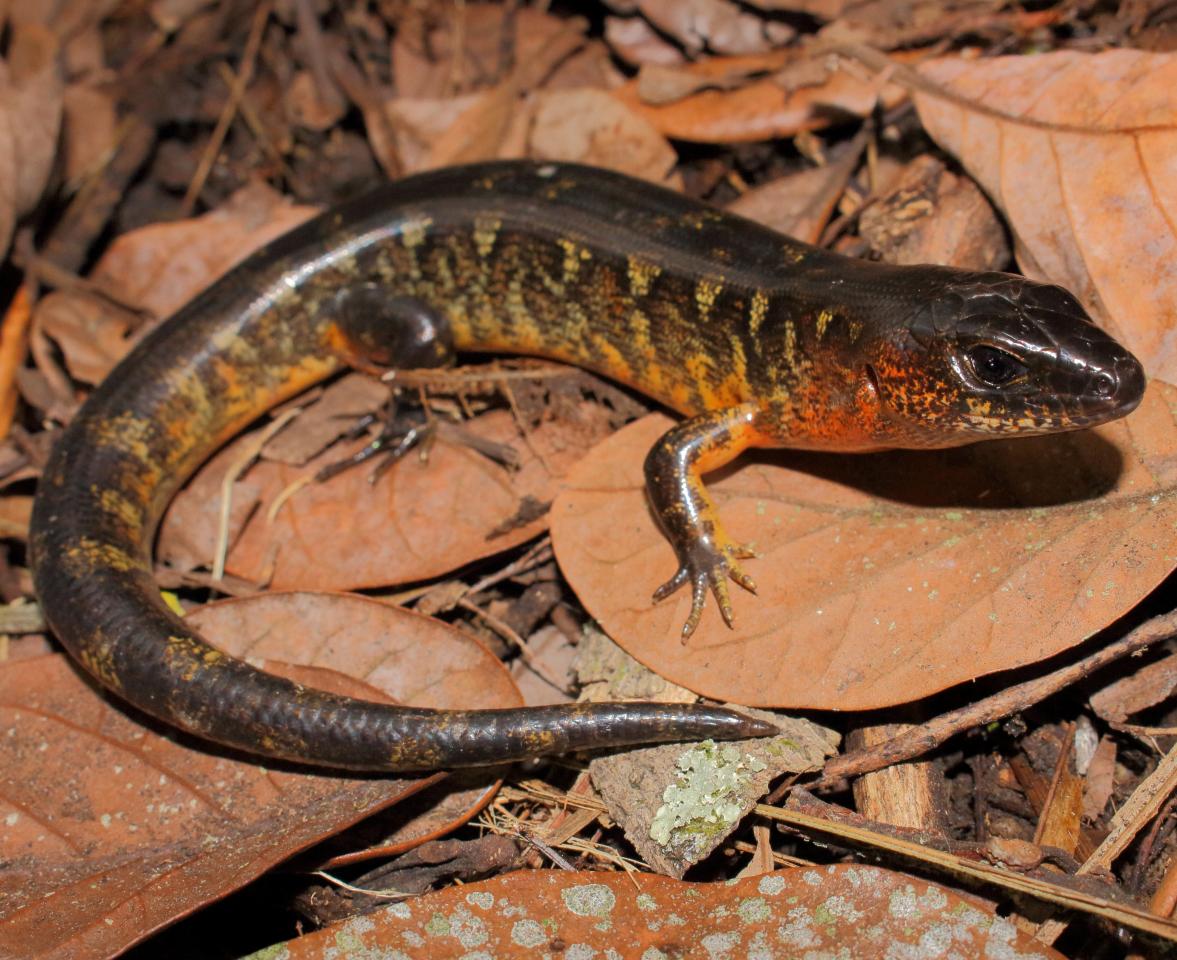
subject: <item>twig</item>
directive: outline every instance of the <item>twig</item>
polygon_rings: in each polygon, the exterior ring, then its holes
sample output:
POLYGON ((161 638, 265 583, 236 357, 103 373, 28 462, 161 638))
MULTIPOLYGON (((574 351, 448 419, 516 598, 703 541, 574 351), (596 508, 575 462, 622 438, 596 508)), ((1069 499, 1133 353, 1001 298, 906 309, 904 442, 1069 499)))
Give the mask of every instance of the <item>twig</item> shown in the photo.
POLYGON ((526 641, 506 623, 463 597, 456 605, 481 619, 496 632, 519 650, 521 657, 528 667, 555 689, 563 693, 568 694, 567 684, 560 681, 535 655, 526 641))
POLYGON ((192 214, 196 200, 204 186, 220 151, 247 87, 252 80, 262 36, 271 11, 271 4, 268 0, 257 7, 247 38, 240 67, 229 90, 229 94, 195 173, 180 206, 181 216, 186 217, 192 214))
POLYGON ((15 414, 18 397, 16 374, 24 360, 31 313, 31 299, 27 280, 18 287, 0 323, 0 438, 6 437, 11 427, 15 414))
POLYGON ((1097 650, 1085 658, 1042 676, 1008 688, 994 695, 944 714, 870 749, 834 758, 826 764, 820 781, 806 785, 811 790, 832 785, 836 780, 880 769, 888 765, 921 756, 960 732, 998 720, 1038 702, 1122 657, 1142 650, 1156 643, 1173 637, 1177 631, 1177 610, 1154 618, 1135 628, 1119 640, 1097 650))
POLYGON ((464 596, 469 599, 504 580, 522 573, 551 560, 552 553, 550 536, 545 535, 519 558, 472 585, 464 596))
POLYGON ((374 898, 385 899, 402 899, 414 896, 416 894, 391 890, 384 890, 380 891, 358 887, 348 883, 322 870, 315 870, 312 875, 317 876, 331 884, 353 893, 374 898))
MULTIPOLYGON (((1177 745, 1162 758, 1154 772, 1138 785, 1128 800, 1113 817, 1109 834, 1096 850, 1076 871, 1076 876, 1109 869, 1114 861, 1156 815, 1177 788, 1177 745)), ((1062 921, 1052 920, 1043 924, 1035 938, 1047 944, 1052 944, 1067 926, 1062 921)), ((1177 933, 1162 933, 1166 939, 1177 940, 1177 933)), ((1173 930, 1177 932, 1177 924, 1167 920, 1173 930)))
POLYGON ((948 872, 999 886, 1009 891, 1069 909, 1105 918, 1115 923, 1177 942, 1177 923, 1157 917, 1141 909, 987 864, 966 860, 949 853, 846 824, 838 824, 812 815, 761 804, 754 809, 758 815, 807 831, 811 831, 880 850, 884 850, 948 872))
POLYGON ((228 469, 222 479, 220 508, 212 577, 214 582, 223 578, 228 546, 229 523, 232 501, 232 487, 244 471, 254 462, 269 439, 273 436, 301 411, 301 407, 292 407, 285 410, 262 430, 249 444, 247 448, 228 469))

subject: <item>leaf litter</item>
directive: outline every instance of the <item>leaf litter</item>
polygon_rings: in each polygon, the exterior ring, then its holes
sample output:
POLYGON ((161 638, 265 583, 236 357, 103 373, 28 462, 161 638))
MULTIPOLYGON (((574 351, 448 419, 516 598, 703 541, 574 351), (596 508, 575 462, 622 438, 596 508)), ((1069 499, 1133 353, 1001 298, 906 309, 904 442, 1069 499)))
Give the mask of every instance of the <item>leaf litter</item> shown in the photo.
MULTIPOLYGON (((258 244, 373 178, 445 163, 519 155, 605 164, 724 203, 754 188, 740 207, 851 254, 1008 266, 999 225, 980 191, 935 169, 958 162, 995 204, 1025 272, 1068 285, 1144 358, 1154 382, 1140 412, 1095 434, 937 454, 830 458, 785 453, 745 458, 713 485, 728 524, 761 540, 760 597, 740 597, 735 633, 709 621, 685 649, 670 629, 682 600, 648 605, 671 554, 653 529, 633 473, 654 420, 639 421, 590 454, 591 443, 634 414, 635 400, 591 386, 506 380, 473 399, 460 387, 423 388, 431 414, 447 422, 478 414, 373 486, 362 466, 318 487, 301 485, 310 469, 348 452, 343 394, 332 391, 277 436, 230 493, 228 589, 333 583, 425 598, 500 653, 527 646, 535 628, 587 645, 570 592, 523 613, 530 589, 562 590, 552 561, 517 549, 545 528, 551 500, 558 561, 583 605, 632 653, 683 687, 626 668, 631 693, 684 700, 695 690, 745 703, 888 711, 903 701, 913 736, 936 710, 972 697, 961 682, 996 671, 996 686, 1096 634, 1122 640, 1129 626, 1172 605, 1165 590, 1146 596, 1170 572, 1172 404, 1168 350, 1173 118, 1162 15, 1126 9, 1113 16, 1066 9, 818 0, 673 4, 642 0, 589 19, 505 4, 441 5, 306 15, 283 3, 234 21, 224 4, 156 5, 118 20, 101 4, 15 4, 5 10, 7 110, 0 119, 0 242, 16 230, 13 266, 35 308, 27 333, 13 308, 3 325, 18 362, 27 341, 32 367, 0 359, 0 389, 29 412, 2 443, 5 485, 33 475, 52 436, 27 429, 69 419, 79 398, 144 331, 258 244), (512 450, 524 468, 507 468, 474 450, 512 450)), ((406 856, 407 847, 445 835, 489 799, 494 786, 440 784, 411 801, 404 782, 303 777, 179 743, 84 688, 60 658, 0 661, 4 711, 46 710, 11 727, 0 853, 0 956, 112 956, 147 937, 146 951, 209 936, 197 915, 169 937, 157 930, 333 833, 336 845, 315 854, 341 869, 372 852, 397 858, 416 890, 507 868, 511 843, 526 866, 626 865, 637 848, 650 868, 709 879, 828 852, 767 829, 780 807, 756 806, 756 847, 745 843, 738 813, 772 782, 777 802, 791 781, 726 747, 679 747, 656 782, 635 756, 595 759, 641 785, 621 804, 577 774, 548 766, 544 791, 507 791, 483 815, 502 850, 477 852, 469 839, 406 856), (183 776, 235 796, 270 790, 269 806, 238 819, 188 810, 172 796, 183 776), (659 860, 650 836, 688 835, 700 802, 715 853, 700 847, 659 860), (111 751, 131 783, 164 769, 169 781, 110 798, 111 751), (394 802, 403 819, 339 833, 363 812, 394 802), (764 781, 736 802, 726 788, 757 775, 764 781)), ((1105 667, 1092 715, 1075 696, 1037 707, 1032 682, 1011 682, 985 716, 1035 710, 1036 730, 985 728, 918 765, 914 783, 950 793, 953 805, 928 808, 925 834, 1025 846, 1004 873, 967 873, 992 886, 1026 870, 1023 895, 1111 916, 1111 898, 1131 893, 1163 917, 1174 909, 1173 835, 1165 829, 1171 767, 1149 740, 1175 725, 1165 660, 1105 667), (1116 866, 1083 906, 1061 895, 1036 852, 1062 845, 1076 877, 1116 866), (1079 730, 1094 730, 1093 759, 1080 761, 1079 730)), ((788 904, 752 894, 700 914, 639 899, 639 913, 596 909, 601 898, 561 892, 610 949, 629 931, 649 931, 652 947, 715 950, 878 949, 952 942, 965 951, 1024 948, 1013 923, 902 873, 825 865, 740 882, 782 881, 788 904), (836 886, 849 876, 887 893, 890 926, 836 886), (912 898, 946 903, 951 916, 903 912, 912 898), (827 894, 807 925, 795 888, 827 894), (747 930, 716 929, 734 916, 747 930)), ((397 662, 378 671, 398 697, 439 684, 468 706, 486 692, 485 648, 460 644, 436 659, 409 641, 415 628, 349 621, 329 600, 277 594, 260 603, 285 635, 304 619, 320 633, 275 658, 312 660, 343 623, 362 663, 397 662)), ((500 954, 589 943, 562 913, 500 926, 469 884, 420 901, 428 928, 409 928, 439 955, 484 933, 500 954)), ((161 539, 164 579, 189 606, 206 598, 223 508, 219 477, 247 438, 211 462, 172 509, 161 539)), ((525 901, 535 883, 630 902, 633 882, 614 873, 513 870, 490 882, 525 901)), ((333 928, 282 947, 326 953, 363 943, 362 929, 336 921, 372 902, 342 897, 329 912, 307 903, 305 917, 333 928)), ((1099 929, 1049 920, 1038 928, 1040 957, 1055 939, 1082 956, 1099 929)), ((349 656, 297 674, 310 684, 355 684, 331 671, 365 675, 349 656)), ((0 569, 6 600, 29 590, 19 550, 0 569)), ((816 769, 834 744, 821 733, 795 772, 816 769)), ((827 770, 877 770, 887 740, 849 764, 827 770)), ((854 712, 818 718, 850 731, 879 721, 854 712)), ((883 815, 856 791, 857 814, 881 837, 883 815)), ((381 405, 384 388, 362 388, 354 412, 381 405)), ((581 682, 597 697, 602 673, 584 665, 581 682)), ((700 883, 688 896, 724 896, 733 888, 700 883)), ((1162 616, 1138 644, 1137 652, 1165 636, 1162 616)), ((648 892, 669 881, 645 872, 635 879, 648 892)), ((823 727, 791 719, 792 740, 823 727)), ((940 878, 954 883, 951 861, 931 861, 940 878)))

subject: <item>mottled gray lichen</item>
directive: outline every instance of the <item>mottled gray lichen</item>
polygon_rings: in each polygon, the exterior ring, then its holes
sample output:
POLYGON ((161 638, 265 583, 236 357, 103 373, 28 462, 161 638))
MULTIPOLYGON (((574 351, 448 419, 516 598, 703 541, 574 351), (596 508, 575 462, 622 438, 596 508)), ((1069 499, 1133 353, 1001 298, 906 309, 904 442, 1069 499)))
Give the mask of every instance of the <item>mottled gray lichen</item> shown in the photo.
POLYGON ((679 774, 675 782, 665 788, 660 806, 650 826, 650 838, 661 846, 668 847, 690 834, 707 837, 725 833, 742 815, 744 803, 740 790, 743 783, 749 776, 765 769, 763 761, 741 752, 737 747, 730 745, 719 746, 712 741, 706 741, 684 752, 677 761, 679 774))

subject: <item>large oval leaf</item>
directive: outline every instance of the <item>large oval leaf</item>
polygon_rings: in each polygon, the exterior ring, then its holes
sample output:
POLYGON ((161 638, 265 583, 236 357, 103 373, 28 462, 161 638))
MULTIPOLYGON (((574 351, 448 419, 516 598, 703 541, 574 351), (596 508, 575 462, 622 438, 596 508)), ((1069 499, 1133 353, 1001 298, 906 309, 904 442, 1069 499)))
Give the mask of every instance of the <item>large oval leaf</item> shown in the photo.
POLYGON ((402 956, 406 946, 412 955, 432 958, 647 957, 1002 957, 1011 960, 1060 960, 1061 956, 974 901, 936 884, 879 868, 845 864, 787 870, 725 883, 688 883, 656 875, 549 870, 519 871, 479 883, 457 886, 322 930, 254 956, 281 956, 294 960, 323 960, 343 956, 402 956))
POLYGON ((1072 51, 979 60, 945 59, 923 65, 920 72, 972 101, 999 106, 1006 119, 997 118, 961 104, 922 93, 915 95, 921 119, 931 135, 957 157, 1003 210, 1015 235, 1020 265, 1027 273, 1063 284, 1103 312, 1105 320, 1141 358, 1150 374, 1177 383, 1177 344, 1172 336, 1177 306, 1177 102, 1172 95, 1177 78, 1177 54, 1110 49, 1095 55, 1072 51))
POLYGON ((674 556, 647 507, 641 476, 642 457, 671 421, 659 415, 634 423, 607 441, 573 472, 553 511, 553 537, 560 565, 589 611, 627 651, 664 677, 710 697, 754 705, 862 710, 910 701, 975 677, 1040 660, 1088 638, 1129 609, 1173 569, 1172 534, 1177 518, 1177 426, 1174 421, 1177 390, 1154 382, 1141 408, 1128 419, 1089 432, 980 444, 958 450, 842 456, 776 452, 735 468, 710 485, 731 536, 754 544, 762 556, 746 565, 761 587, 756 598, 735 589, 736 628, 727 629, 710 603, 698 632, 684 645, 679 633, 690 603, 685 591, 656 606, 650 594, 674 569, 674 556))

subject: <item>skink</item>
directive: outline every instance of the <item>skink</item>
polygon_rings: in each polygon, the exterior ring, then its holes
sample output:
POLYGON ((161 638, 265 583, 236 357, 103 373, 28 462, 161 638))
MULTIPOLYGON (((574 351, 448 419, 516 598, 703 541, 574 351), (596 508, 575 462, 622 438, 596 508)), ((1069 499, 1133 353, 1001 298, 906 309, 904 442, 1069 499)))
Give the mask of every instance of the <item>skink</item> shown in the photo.
POLYGON ((824 251, 674 193, 615 173, 567 164, 500 161, 410 177, 320 216, 254 254, 143 339, 88 399, 56 444, 39 485, 29 540, 36 590, 53 631, 78 662, 109 690, 148 713, 209 740, 262 755, 339 768, 396 771, 476 765, 579 749, 702 737, 735 738, 772 733, 772 726, 719 707, 652 704, 596 704, 490 711, 436 711, 378 704, 329 694, 269 675, 215 649, 163 604, 152 576, 150 548, 159 517, 178 488, 211 452, 269 408, 342 368, 425 367, 448 363, 456 351, 505 352, 554 358, 604 374, 647 395, 684 417, 650 451, 645 464, 649 496, 680 563, 656 598, 688 585, 694 596, 685 634, 695 629, 711 591, 725 620, 732 621, 729 580, 754 590, 743 546, 728 539, 700 477, 751 447, 794 447, 852 452, 891 447, 944 447, 992 437, 1041 434, 1084 427, 1125 415, 1140 402, 1145 382, 1139 361, 1094 325, 1070 293, 1012 275, 857 261, 824 251))

